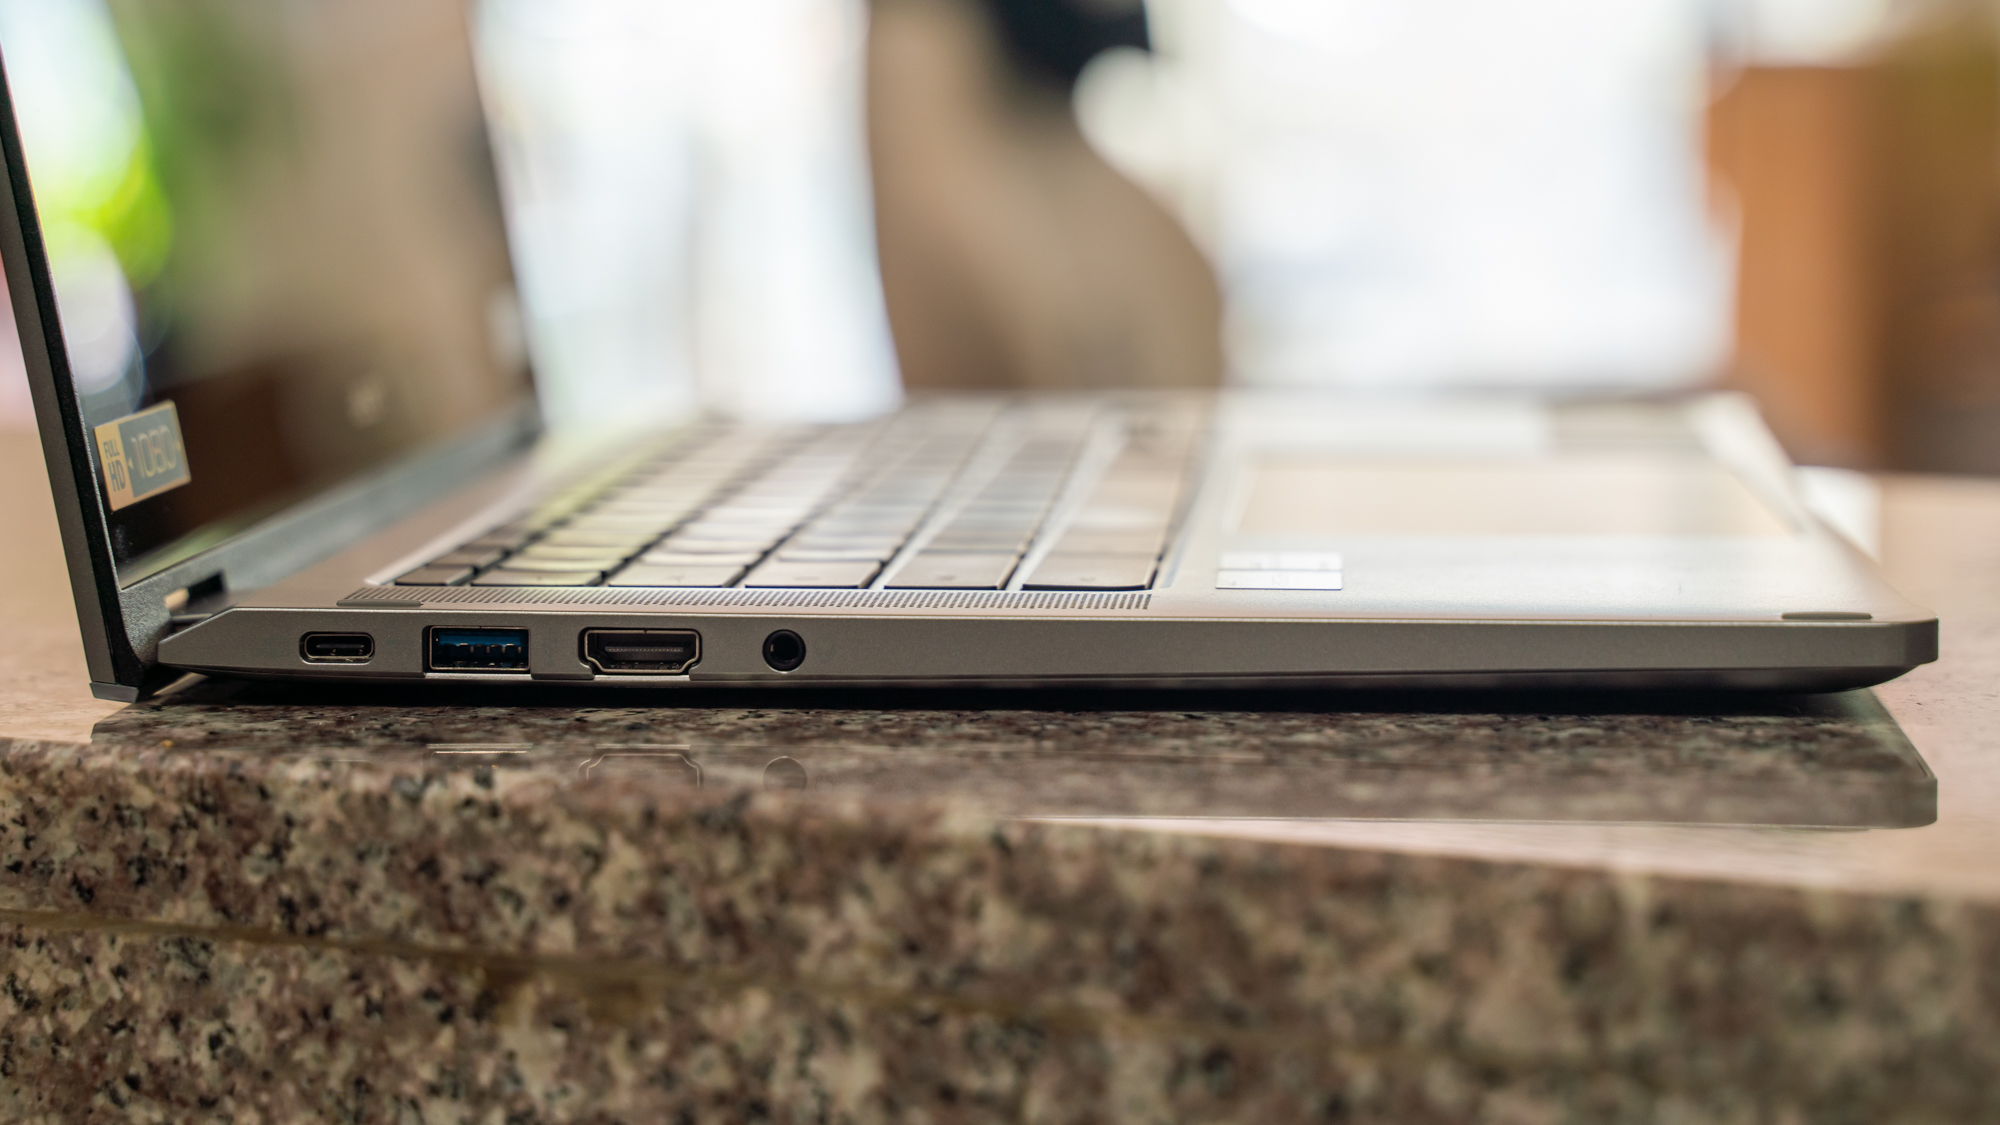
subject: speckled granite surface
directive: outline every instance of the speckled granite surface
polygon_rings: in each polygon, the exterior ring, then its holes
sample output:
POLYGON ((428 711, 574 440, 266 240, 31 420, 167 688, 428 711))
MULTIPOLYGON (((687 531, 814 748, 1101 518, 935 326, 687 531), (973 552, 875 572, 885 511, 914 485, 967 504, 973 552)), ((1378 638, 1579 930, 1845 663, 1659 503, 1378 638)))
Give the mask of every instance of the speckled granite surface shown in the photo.
POLYGON ((1871 696, 1771 699, 1410 697, 1119 697, 1080 711, 1061 697, 745 698, 633 700, 315 695, 207 684, 106 719, 91 744, 17 741, 0 752, 0 1114, 19 1120, 412 1121, 1956 1121, 2000 1117, 2000 906, 1976 897, 1677 878, 1578 853, 1573 862, 1512 862, 1218 836, 1200 818, 1394 818, 1842 826, 1835 829, 1676 828, 1721 839, 1892 840, 1932 830, 1945 790, 1871 696))
POLYGON ((1836 696, 1347 694, 1333 712, 1320 696, 1175 693, 1099 694, 1082 710, 1076 697, 1027 694, 717 696, 688 704, 671 694, 616 708, 601 694, 554 691, 515 695, 307 694, 255 685, 207 683, 178 697, 133 708, 97 725, 94 744, 128 752, 228 750, 263 761, 322 760, 443 770, 488 767, 563 779, 763 787, 785 771, 816 794, 944 802, 952 807, 1013 816, 1377 817, 1907 827, 1935 820, 1936 781, 1902 732, 1869 692, 1836 696))

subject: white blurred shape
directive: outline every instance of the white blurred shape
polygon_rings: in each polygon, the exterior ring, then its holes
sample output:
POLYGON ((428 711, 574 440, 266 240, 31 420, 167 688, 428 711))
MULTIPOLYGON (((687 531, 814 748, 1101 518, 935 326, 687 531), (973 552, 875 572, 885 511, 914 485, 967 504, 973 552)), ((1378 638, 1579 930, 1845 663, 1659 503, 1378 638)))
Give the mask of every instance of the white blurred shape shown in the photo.
POLYGON ((1779 65, 1821 65, 1848 60, 1877 38, 1892 14, 1892 0, 1737 0, 1736 11, 1741 37, 1740 49, 1748 61, 1779 65))
MULTIPOLYGON (((1179 218, 1196 244, 1213 259, 1215 252, 1215 162, 1218 157, 1221 107, 1213 95, 1213 74, 1196 71, 1186 58, 1153 54, 1125 46, 1101 53, 1086 66, 1074 94, 1075 107, 1085 136, 1107 160, 1161 200, 1179 218)), ((1151 21, 1158 26, 1165 13, 1155 12, 1151 21)))
POLYGON ((9 45, 7 77, 29 166, 72 377, 85 394, 105 392, 133 371, 138 355, 134 298, 118 258, 103 236, 87 225, 93 212, 115 196, 129 173, 141 135, 139 108, 107 10, 98 0, 0 0, 0 39, 9 45))
POLYGON ((1842 468, 1802 466, 1796 469, 1796 477, 1802 498, 1807 508, 1867 555, 1879 558, 1881 543, 1881 491, 1877 480, 1864 473, 1842 468))
POLYGON ((1160 55, 1148 69, 1128 55, 1088 71, 1076 103, 1087 134, 1106 155, 1178 206, 1217 264, 1228 304, 1232 378, 1259 385, 1665 387, 1702 379, 1721 361, 1729 334, 1730 249, 1708 219, 1699 142, 1709 24, 1703 0, 1513 0, 1155 0, 1148 6, 1160 55))
POLYGON ((71 374, 80 391, 89 394, 105 391, 118 383, 138 357, 135 303, 121 266, 111 247, 86 229, 74 227, 46 229, 51 271, 71 374))
POLYGON ((33 172, 33 187, 41 206, 90 205, 112 194, 124 177, 140 132, 139 108, 108 13, 100 0, 0 0, 0 40, 8 43, 7 80, 17 113, 17 123, 33 172))
POLYGON ((697 225, 697 354, 706 400, 727 413, 755 419, 853 418, 893 409, 901 394, 875 257, 863 107, 866 12, 863 0, 736 0, 723 4, 682 1, 689 35, 704 46, 695 113, 703 179, 697 225))
POLYGON ((635 425, 693 407, 698 395, 689 355, 689 226, 692 203, 692 157, 678 82, 680 53, 662 10, 633 0, 485 0, 478 24, 485 89, 508 196, 513 239, 542 409, 552 429, 597 428, 613 422, 635 425))
POLYGON ((1228 6, 1239 19, 1260 30, 1331 52, 1354 52, 1381 35, 1386 25, 1398 17, 1394 6, 1367 0, 1229 0, 1228 6))
POLYGON ((740 417, 813 419, 855 416, 891 408, 900 394, 876 270, 862 121, 863 0, 741 0, 723 5, 684 0, 485 0, 480 25, 489 104, 500 129, 523 290, 545 412, 555 427, 633 422, 702 404, 740 417))

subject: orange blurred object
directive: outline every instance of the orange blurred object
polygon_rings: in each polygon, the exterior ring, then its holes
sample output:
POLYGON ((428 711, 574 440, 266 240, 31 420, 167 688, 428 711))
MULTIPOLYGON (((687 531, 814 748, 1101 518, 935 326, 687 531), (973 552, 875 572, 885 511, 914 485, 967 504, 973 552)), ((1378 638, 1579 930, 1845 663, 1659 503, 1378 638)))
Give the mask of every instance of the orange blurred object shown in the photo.
POLYGON ((1735 382, 1760 397, 1774 429, 1796 459, 1813 464, 2000 473, 2000 35, 1985 8, 1966 5, 1937 9, 1847 67, 1749 67, 1716 100, 1710 112, 1710 161, 1718 182, 1718 209, 1740 223, 1735 382))
POLYGON ((1757 395, 1775 431, 1797 461, 1871 467, 1885 459, 1885 437, 1881 414, 1882 327, 1875 240, 1876 191, 1871 118, 1877 107, 1875 72, 1867 68, 1787 67, 1746 69, 1714 104, 1709 117, 1709 157, 1720 184, 1718 207, 1739 221, 1739 250, 1735 382, 1757 395))

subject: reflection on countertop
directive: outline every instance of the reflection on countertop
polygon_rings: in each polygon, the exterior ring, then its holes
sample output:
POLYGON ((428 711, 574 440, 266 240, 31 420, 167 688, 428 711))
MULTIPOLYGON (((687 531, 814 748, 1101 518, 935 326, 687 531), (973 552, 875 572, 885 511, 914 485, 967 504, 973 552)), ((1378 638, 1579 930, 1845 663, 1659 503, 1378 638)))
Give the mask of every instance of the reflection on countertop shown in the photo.
POLYGON ((204 681, 99 722, 92 741, 100 747, 303 758, 367 769, 533 771, 570 784, 638 789, 761 788, 931 803, 1001 817, 1172 817, 1445 820, 1907 828, 1936 821, 1937 779, 1871 692, 1810 696, 1647 694, 1351 694, 973 693, 948 698, 876 692, 657 694, 607 708, 604 695, 559 689, 427 694, 204 681))

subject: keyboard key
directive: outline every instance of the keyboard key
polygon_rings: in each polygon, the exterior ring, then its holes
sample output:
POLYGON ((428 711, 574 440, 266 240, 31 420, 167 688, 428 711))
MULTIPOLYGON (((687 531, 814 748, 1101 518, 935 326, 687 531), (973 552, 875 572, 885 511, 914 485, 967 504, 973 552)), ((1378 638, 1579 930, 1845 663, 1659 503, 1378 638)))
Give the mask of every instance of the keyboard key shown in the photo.
POLYGON ((711 567, 734 566, 741 570, 755 563, 762 557, 756 552, 718 553, 709 554, 668 550, 655 550, 640 556, 637 562, 648 566, 711 567))
POLYGON ((402 575, 395 580, 395 585, 412 586, 453 586, 463 584, 473 576, 473 569, 466 566, 444 566, 432 565, 417 568, 402 575))
POLYGON ((573 560, 587 562, 605 559, 620 560, 629 556, 630 550, 622 546, 580 545, 558 544, 545 542, 532 545, 511 557, 508 565, 513 565, 520 560, 573 560))
POLYGON ((613 529, 618 530, 657 526, 672 519, 671 514, 665 516, 649 511, 630 511, 593 509, 576 515, 569 520, 565 526, 571 528, 613 529))
POLYGON ((760 524, 776 526, 793 526, 811 512, 808 505, 760 505, 731 503, 713 508, 704 514, 704 521, 722 524, 760 524))
POLYGON ((969 553, 936 553, 925 551, 916 555, 885 584, 889 589, 967 589, 990 590, 1003 588, 1019 557, 1012 553, 973 554, 969 553))
POLYGON ((1164 534, 1172 513, 1166 509, 1137 505, 1099 504, 1091 503, 1079 510, 1072 518, 1070 527, 1101 531, 1156 532, 1164 534))
POLYGON ((805 562, 868 561, 882 563, 894 556, 899 547, 892 545, 825 547, 795 547, 787 545, 780 548, 774 557, 782 561, 805 562))
POLYGON ((672 513, 660 514, 653 512, 585 512, 562 525, 562 530, 645 530, 673 522, 678 518, 687 518, 672 513))
POLYGON ((749 540, 716 540, 688 539, 675 534, 662 541, 652 549, 656 552, 669 552, 683 554, 709 554, 723 556, 734 556, 746 554, 760 556, 768 550, 773 541, 761 539, 749 540))
POLYGON ((822 524, 817 523, 807 525, 796 533, 797 537, 809 537, 833 540, 900 540, 906 538, 916 524, 870 525, 822 524))
POLYGON ((860 558, 875 556, 884 559, 891 557, 900 547, 904 540, 900 538, 825 537, 816 535, 800 535, 784 543, 783 552, 806 551, 847 552, 847 557, 860 558))
POLYGON ((692 510, 704 499, 706 495, 683 494, 669 494, 641 490, 610 493, 585 511, 587 515, 621 515, 642 514, 646 515, 684 513, 692 510))
POLYGON ((517 586, 572 587, 596 586, 602 577, 602 571, 596 570, 561 572, 528 571, 502 568, 490 571, 476 579, 472 584, 476 586, 517 586))
POLYGON ((636 549, 658 537, 658 531, 650 529, 641 531, 624 531, 620 532, 564 528, 553 533, 538 542, 536 546, 567 547, 584 547, 622 549, 636 549))
POLYGON ((873 501, 853 502, 836 505, 826 512, 821 520, 849 520, 883 522, 911 522, 921 519, 930 506, 929 498, 914 502, 892 501, 873 501))
POLYGON ((593 514, 644 513, 648 514, 667 513, 686 513, 694 510, 709 495, 705 492, 677 492, 671 493, 648 490, 634 490, 609 495, 589 511, 593 514))
POLYGON ((1051 553, 1074 554, 1147 554, 1157 556, 1165 543, 1161 536, 1153 533, 1105 532, 1073 529, 1064 532, 1056 542, 1051 553))
POLYGON ((1095 589, 1102 590, 1143 589, 1150 584, 1156 561, 1155 556, 1138 554, 1092 554, 1084 555, 1050 554, 1042 560, 1024 583, 1024 588, 1031 590, 1095 589))
POLYGON ((924 494, 906 497, 865 494, 840 501, 828 507, 824 514, 831 517, 882 518, 916 518, 931 507, 932 499, 927 490, 924 494))
POLYGON ((875 521, 840 521, 816 521, 803 529, 801 533, 832 537, 875 538, 905 538, 916 528, 918 520, 875 521))
POLYGON ((584 557, 568 557, 550 558, 536 557, 526 554, 513 556, 506 560, 504 568, 509 570, 559 573, 583 570, 610 570, 625 562, 626 556, 616 553, 584 557))
POLYGON ((759 566, 742 584, 748 588, 858 588, 866 585, 880 569, 880 564, 872 561, 838 562, 806 562, 772 561, 759 566))
POLYGON ((1022 518, 1010 517, 989 517, 971 518, 960 516, 949 523, 941 531, 946 534, 957 533, 1011 533, 1028 534, 1040 524, 1039 517, 1022 518))
POLYGON ((697 541, 774 543, 792 529, 788 526, 695 523, 675 530, 674 537, 679 540, 697 541))
POLYGON ((502 528, 490 531, 467 542, 464 548, 497 548, 505 550, 511 550, 519 548, 534 537, 534 533, 528 530, 519 528, 502 528))
POLYGON ((645 529, 664 529, 678 525, 693 515, 692 511, 681 509, 643 510, 622 510, 594 512, 585 518, 573 521, 567 526, 576 529, 623 531, 635 531, 645 529))
POLYGON ((947 531, 940 534, 924 546, 926 551, 941 551, 983 553, 1012 553, 1018 555, 1026 547, 1029 537, 1026 533, 990 534, 954 533, 947 531))
POLYGON ((656 565, 637 563, 616 573, 606 585, 616 587, 726 587, 732 584, 745 568, 735 565, 710 566, 656 565))
POLYGON ((432 567, 468 567, 479 568, 493 565, 506 555, 506 551, 495 547, 462 547, 432 560, 428 565, 432 567))

